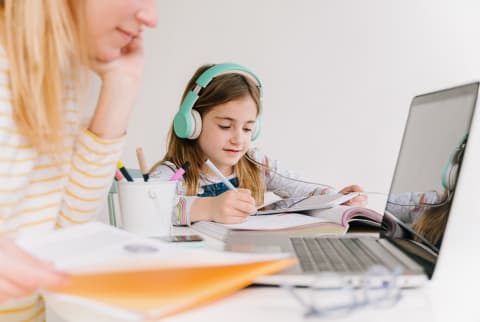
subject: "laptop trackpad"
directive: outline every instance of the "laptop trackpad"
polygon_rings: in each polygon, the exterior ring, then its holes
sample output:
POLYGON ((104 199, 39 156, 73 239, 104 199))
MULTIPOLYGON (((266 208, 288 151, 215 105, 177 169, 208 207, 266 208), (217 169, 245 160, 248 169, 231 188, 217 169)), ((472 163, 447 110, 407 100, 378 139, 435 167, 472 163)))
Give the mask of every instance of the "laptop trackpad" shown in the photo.
POLYGON ((236 252, 255 253, 280 253, 284 252, 280 246, 276 245, 265 245, 243 244, 226 244, 229 245, 225 247, 225 250, 236 252))
MULTIPOLYGON (((254 253, 289 253, 295 256, 295 254, 289 238, 285 236, 266 236, 262 234, 246 232, 231 232, 227 238, 224 249, 227 251, 254 253)), ((294 265, 277 274, 301 274, 302 271, 299 265, 294 265)))
POLYGON ((274 236, 256 233, 254 232, 238 232, 233 231, 227 236, 225 243, 225 250, 230 251, 238 252, 261 253, 284 253, 288 252, 294 254, 294 252, 288 237, 282 236, 274 236))

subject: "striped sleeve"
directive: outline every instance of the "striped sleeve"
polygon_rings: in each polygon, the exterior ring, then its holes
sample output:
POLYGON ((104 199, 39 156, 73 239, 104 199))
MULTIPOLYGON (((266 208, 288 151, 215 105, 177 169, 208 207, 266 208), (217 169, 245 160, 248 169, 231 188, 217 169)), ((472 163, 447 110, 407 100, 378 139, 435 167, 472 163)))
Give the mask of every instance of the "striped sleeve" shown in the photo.
POLYGON ((172 224, 175 226, 180 226, 191 225, 190 213, 190 209, 193 203, 198 197, 196 196, 179 196, 172 213, 172 224))
POLYGON ((91 220, 97 216, 103 201, 110 187, 111 187, 116 163, 121 153, 122 147, 125 141, 125 136, 118 139, 101 139, 87 129, 82 129, 77 140, 71 161, 70 168, 70 172, 68 176, 63 199, 60 206, 59 215, 57 219, 57 227, 62 227, 71 225, 84 223, 91 220))
POLYGON ((280 162, 269 157, 261 151, 257 149, 253 149, 248 152, 249 157, 254 159, 259 166, 264 178, 267 190, 272 192, 283 198, 329 194, 335 193, 335 191, 327 186, 305 182, 299 175, 281 167, 280 162))
MULTIPOLYGON (((177 191, 178 195, 176 201, 173 205, 172 210, 172 224, 176 226, 182 226, 191 224, 190 215, 190 209, 194 201, 198 197, 194 196, 186 196, 183 185, 180 183, 183 183, 183 178, 182 178, 178 187, 177 186, 177 191)), ((169 162, 165 162, 154 169, 150 174, 150 180, 163 180, 167 181, 174 174, 177 169, 174 164, 169 162)))

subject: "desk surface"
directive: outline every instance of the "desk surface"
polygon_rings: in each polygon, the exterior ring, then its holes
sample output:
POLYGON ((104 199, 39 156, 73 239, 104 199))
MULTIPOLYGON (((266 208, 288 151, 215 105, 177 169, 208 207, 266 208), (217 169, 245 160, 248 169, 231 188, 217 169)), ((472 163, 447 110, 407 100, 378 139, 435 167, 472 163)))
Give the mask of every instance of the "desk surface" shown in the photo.
MULTIPOLYGON (((400 322, 411 321, 433 321, 438 322, 449 321, 476 322, 480 321, 480 311, 475 305, 471 305, 473 299, 478 297, 475 290, 463 290, 460 294, 444 289, 433 288, 431 283, 421 289, 402 290, 402 298, 395 306, 388 308, 379 308, 372 306, 360 308, 335 321, 363 321, 367 322, 376 321, 400 322), (454 307, 452 297, 470 299, 470 302, 459 300, 454 307)), ((274 287, 257 287, 253 286, 239 291, 234 294, 206 306, 163 320, 171 322, 208 321, 248 322, 255 321, 317 321, 321 319, 307 319, 303 316, 304 309, 285 289, 274 287)), ((119 321, 111 318, 96 316, 94 312, 89 312, 75 308, 71 308, 68 317, 70 321, 119 321)), ((203 235, 204 239, 204 247, 220 250, 224 247, 222 242, 203 235)), ((47 307, 47 322, 64 322, 52 309, 47 307)), ((197 232, 189 228, 175 228, 174 234, 197 234, 197 232)), ((302 289, 296 289, 301 295, 305 295, 308 290, 302 289)), ((325 297, 331 297, 332 293, 324 291, 325 297)), ((322 319, 327 321, 333 319, 322 319)))
MULTIPOLYGON (((271 287, 265 288, 249 287, 213 304, 164 320, 170 322, 227 321, 231 322, 262 321, 292 321, 307 321, 303 314, 304 310, 285 290, 271 287)), ((435 321, 431 304, 425 290, 417 291, 410 290, 405 292, 402 300, 396 305, 391 308, 377 308, 367 307, 356 310, 335 321, 387 321, 391 322, 420 321, 435 321)), ((299 290, 299 292, 306 292, 306 290, 299 290)), ((307 319, 317 321, 321 319, 307 319)))
MULTIPOLYGON (((480 322, 480 310, 470 304, 478 295, 474 290, 467 288, 459 288, 463 291, 458 295, 450 294, 449 290, 434 288, 429 284, 419 289, 402 290, 402 298, 395 306, 388 308, 380 308, 372 306, 361 308, 352 312, 347 316, 334 320, 339 321, 357 322, 386 321, 390 322, 421 321, 451 322, 453 317, 457 321, 480 322), (453 303, 451 296, 463 298, 472 300, 453 303)), ((163 320, 168 322, 211 321, 247 322, 256 321, 305 321, 310 320, 317 321, 321 319, 306 319, 303 314, 304 310, 296 300, 283 289, 275 287, 248 287, 226 298, 206 306, 163 320)), ((219 250, 223 250, 223 242, 214 239, 202 234, 205 240, 205 247, 219 250)), ((176 227, 174 233, 179 234, 198 234, 193 229, 176 227)), ((298 289, 301 294, 309 291, 298 289)), ((326 293, 326 296, 331 296, 331 293, 326 293)))

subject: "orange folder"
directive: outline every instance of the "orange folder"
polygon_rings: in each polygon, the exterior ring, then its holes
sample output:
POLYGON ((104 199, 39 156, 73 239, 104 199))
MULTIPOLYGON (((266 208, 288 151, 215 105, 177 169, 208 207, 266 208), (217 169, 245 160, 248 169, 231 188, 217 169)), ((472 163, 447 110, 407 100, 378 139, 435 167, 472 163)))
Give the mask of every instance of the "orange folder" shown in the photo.
POLYGON ((226 296, 252 283, 256 278, 267 274, 271 274, 286 268, 295 263, 296 259, 277 259, 250 263, 213 266, 166 268, 129 272, 86 274, 74 274, 69 283, 61 287, 49 290, 56 293, 67 294, 102 303, 110 306, 128 310, 139 314, 146 320, 152 320, 167 317, 211 302, 226 296))

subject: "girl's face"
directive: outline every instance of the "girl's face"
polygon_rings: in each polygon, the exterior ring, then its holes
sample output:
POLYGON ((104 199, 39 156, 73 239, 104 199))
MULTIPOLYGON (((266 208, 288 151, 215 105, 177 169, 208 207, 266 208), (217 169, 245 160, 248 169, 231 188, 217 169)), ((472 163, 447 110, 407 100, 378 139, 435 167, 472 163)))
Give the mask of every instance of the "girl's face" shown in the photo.
MULTIPOLYGON (((244 97, 215 106, 207 113, 202 117, 202 131, 199 137, 198 141, 201 150, 206 158, 210 159, 221 172, 226 176, 231 175, 233 171, 233 167, 248 150, 251 142, 252 133, 256 124, 257 111, 257 107, 253 99, 249 95, 244 97)), ((203 170, 210 174, 210 172, 207 166, 203 170)))
POLYGON ((106 62, 114 60, 120 56, 122 48, 126 47, 135 37, 139 36, 145 26, 150 27, 154 27, 157 23, 156 0, 86 0, 85 5, 86 17, 87 39, 90 50, 90 54, 98 60, 106 62))

